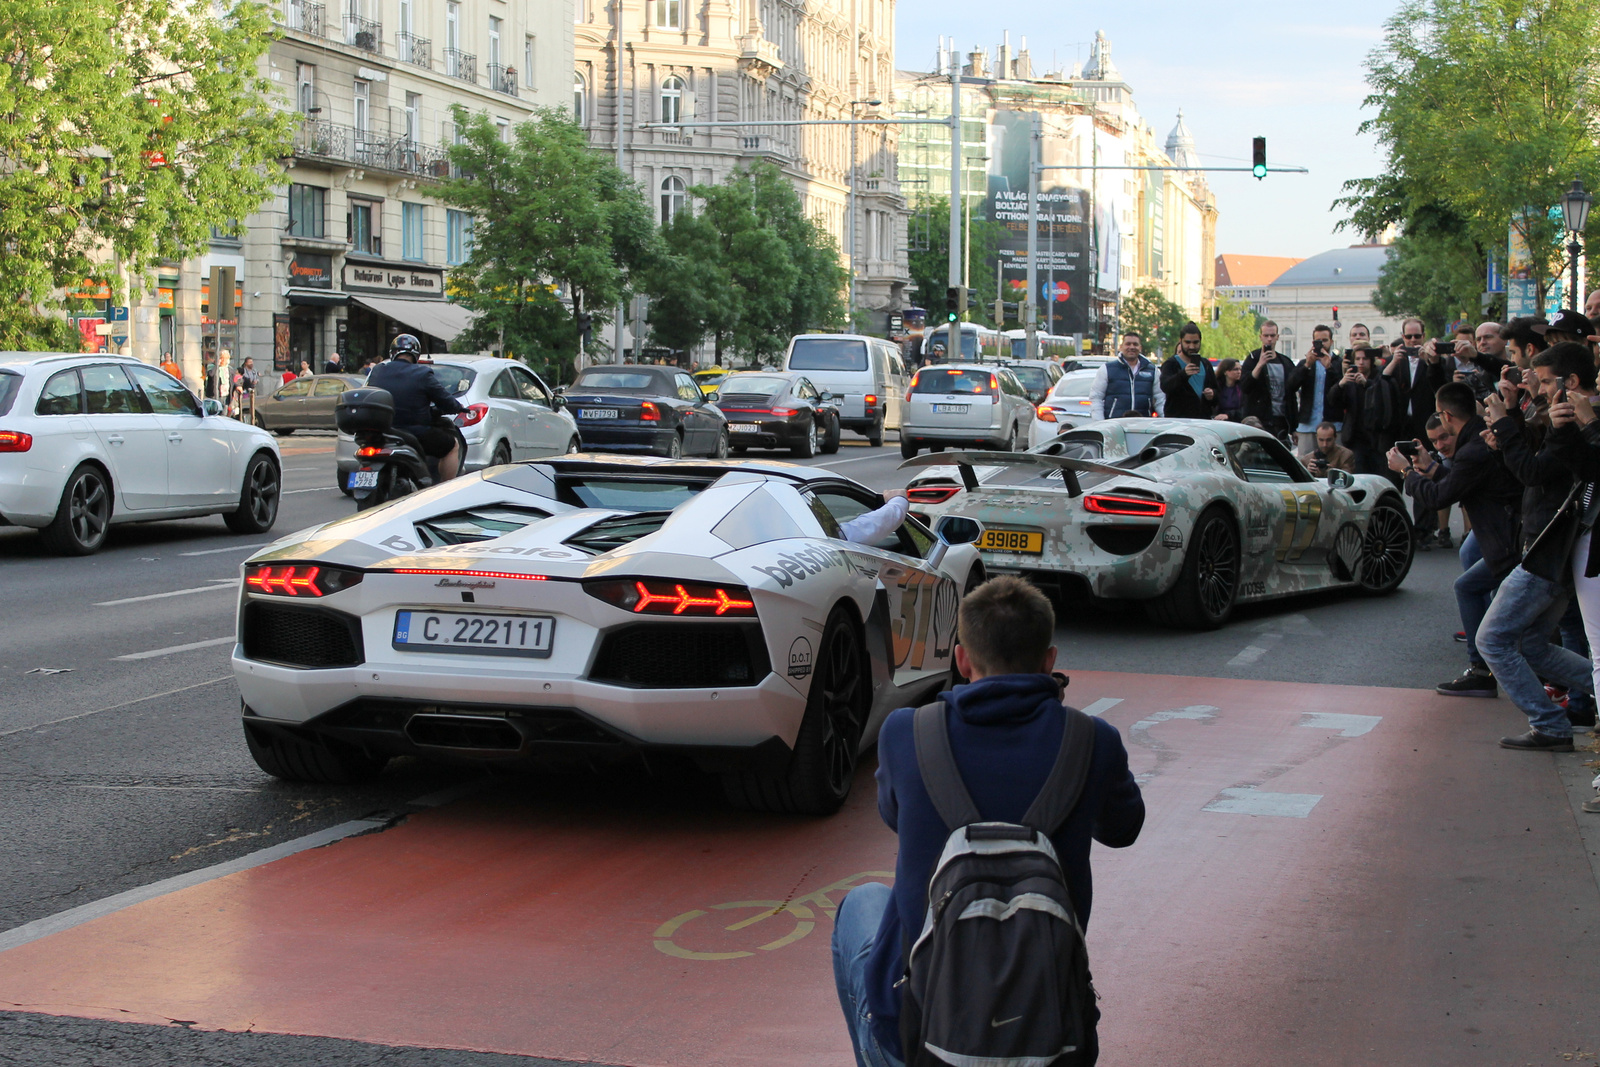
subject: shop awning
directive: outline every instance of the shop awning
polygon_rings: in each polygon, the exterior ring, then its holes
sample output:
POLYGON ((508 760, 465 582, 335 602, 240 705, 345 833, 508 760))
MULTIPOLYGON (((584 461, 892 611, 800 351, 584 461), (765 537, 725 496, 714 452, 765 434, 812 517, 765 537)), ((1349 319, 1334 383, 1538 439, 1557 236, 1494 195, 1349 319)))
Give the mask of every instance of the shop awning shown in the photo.
POLYGON ((301 306, 342 306, 349 302, 349 295, 343 292, 319 289, 292 287, 285 292, 287 304, 301 306))
POLYGON ((466 309, 444 300, 419 300, 351 295, 351 299, 356 304, 445 342, 451 341, 471 325, 474 314, 466 309))

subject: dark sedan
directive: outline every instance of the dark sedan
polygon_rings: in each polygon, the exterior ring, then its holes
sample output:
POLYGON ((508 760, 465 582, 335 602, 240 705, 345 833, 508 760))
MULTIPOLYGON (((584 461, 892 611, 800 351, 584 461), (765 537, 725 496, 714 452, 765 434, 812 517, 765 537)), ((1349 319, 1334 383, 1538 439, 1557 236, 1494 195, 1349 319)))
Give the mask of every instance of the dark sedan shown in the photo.
POLYGON ((751 448, 788 449, 795 457, 808 458, 819 452, 832 454, 838 450, 840 439, 839 411, 830 394, 822 393, 806 378, 797 374, 753 373, 734 373, 721 381, 716 395, 716 403, 727 420, 732 449, 737 455, 751 448))
POLYGON ((724 459, 729 454, 729 436, 724 416, 705 396, 689 374, 673 367, 641 365, 605 365, 586 368, 565 394, 567 407, 576 421, 584 451, 643 453, 675 458, 686 455, 706 455, 724 459))
POLYGON ((345 390, 365 386, 365 380, 358 375, 324 374, 292 380, 269 394, 256 400, 254 422, 260 428, 287 435, 298 429, 317 429, 336 430, 335 409, 339 396, 345 390))

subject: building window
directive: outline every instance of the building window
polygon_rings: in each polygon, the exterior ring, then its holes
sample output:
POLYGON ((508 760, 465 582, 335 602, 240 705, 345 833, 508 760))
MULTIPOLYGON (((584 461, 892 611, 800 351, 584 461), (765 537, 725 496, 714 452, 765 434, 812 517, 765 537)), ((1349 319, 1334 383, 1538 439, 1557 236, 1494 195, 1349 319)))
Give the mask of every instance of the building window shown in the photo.
POLYGON ((297 108, 302 114, 311 115, 318 113, 319 109, 315 101, 316 91, 316 65, 307 63, 296 63, 296 78, 297 82, 296 99, 297 108))
POLYGON ((368 81, 358 79, 354 83, 354 127, 358 141, 366 141, 370 131, 370 85, 368 81))
POLYGON ((446 48, 455 51, 460 49, 460 4, 456 2, 449 2, 446 6, 446 48))
POLYGON ((535 75, 536 37, 530 34, 525 37, 524 60, 524 85, 529 88, 536 88, 535 75))
POLYGON ((507 119, 502 117, 496 117, 496 123, 497 133, 500 141, 507 144, 511 143, 513 139, 511 122, 507 119))
POLYGON ((676 176, 670 176, 662 181, 660 188, 660 221, 663 226, 669 224, 686 205, 686 187, 682 179, 676 176))
POLYGON ((681 0, 654 0, 653 6, 654 16, 654 24, 657 28, 672 29, 681 29, 681 0))
POLYGON ((402 255, 405 260, 424 261, 423 244, 423 228, 424 204, 405 202, 402 206, 402 255))
POLYGON ((406 141, 414 144, 420 140, 421 94, 407 92, 405 96, 404 123, 404 137, 406 141))
POLYGON ((465 263, 472 253, 472 241, 473 219, 468 213, 447 208, 447 238, 446 259, 448 264, 453 266, 465 263))
POLYGON ((674 125, 682 120, 682 106, 685 83, 680 77, 674 75, 667 78, 662 85, 660 97, 660 122, 674 125))
POLYGON ((573 83, 573 117, 576 124, 583 127, 586 123, 586 82, 582 74, 575 72, 573 83))
POLYGON ((347 226, 347 239, 355 252, 377 255, 381 254, 381 228, 378 204, 369 201, 351 200, 347 226))
POLYGON ((490 16, 489 21, 488 54, 488 63, 494 67, 499 67, 501 63, 501 36, 502 18, 490 16))
POLYGON ((319 238, 325 237, 325 188, 302 184, 290 184, 289 189, 289 218, 288 233, 292 236, 319 238))

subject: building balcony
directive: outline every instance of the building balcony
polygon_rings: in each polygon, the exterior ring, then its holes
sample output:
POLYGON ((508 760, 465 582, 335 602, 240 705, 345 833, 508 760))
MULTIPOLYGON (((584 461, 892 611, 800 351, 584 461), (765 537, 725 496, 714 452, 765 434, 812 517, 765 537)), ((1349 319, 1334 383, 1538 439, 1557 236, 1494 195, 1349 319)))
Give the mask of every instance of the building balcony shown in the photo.
POLYGON ((444 148, 424 144, 403 136, 396 137, 321 120, 306 120, 296 132, 293 151, 297 157, 313 160, 333 162, 430 178, 449 177, 449 167, 444 148))
POLYGON ((790 150, 784 142, 776 138, 761 136, 743 135, 740 139, 742 154, 772 157, 786 159, 790 157, 790 150))
POLYGON ((324 5, 310 0, 286 0, 284 11, 284 24, 286 28, 319 37, 324 36, 324 5))
POLYGON ((344 15, 345 43, 359 49, 377 55, 382 55, 382 27, 380 22, 353 15, 344 15))
POLYGON ((476 85, 477 79, 477 59, 475 54, 469 54, 453 48, 447 48, 443 50, 446 76, 456 78, 476 85))
POLYGON ((397 33, 396 44, 396 56, 400 61, 427 69, 431 68, 431 41, 404 31, 397 33))
POLYGON ((490 89, 514 97, 518 96, 518 91, 515 69, 498 64, 488 64, 486 68, 490 89))

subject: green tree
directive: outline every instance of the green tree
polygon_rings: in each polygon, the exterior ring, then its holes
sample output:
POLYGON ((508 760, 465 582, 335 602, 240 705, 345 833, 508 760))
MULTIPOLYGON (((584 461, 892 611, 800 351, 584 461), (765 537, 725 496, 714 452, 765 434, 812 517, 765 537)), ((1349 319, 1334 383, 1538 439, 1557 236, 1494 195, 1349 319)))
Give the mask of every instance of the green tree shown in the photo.
POLYGON ((1245 301, 1221 298, 1216 301, 1215 320, 1202 329, 1202 353, 1215 362, 1229 357, 1243 361, 1249 352, 1260 346, 1259 329, 1262 319, 1245 301))
POLYGON ((1397 248, 1380 292, 1380 308, 1432 318, 1432 325, 1475 309, 1487 250, 1504 248, 1509 227, 1516 230, 1530 248, 1540 304, 1563 258, 1561 224, 1547 213, 1574 177, 1592 186, 1600 168, 1600 115, 1593 106, 1592 73, 1600 64, 1600 4, 1593 0, 1408 0, 1386 24, 1385 42, 1369 59, 1370 106, 1378 112, 1360 128, 1377 136, 1389 156, 1384 174, 1346 183, 1346 195, 1334 204, 1351 212, 1345 223, 1372 239, 1393 223, 1415 239, 1397 248))
MULTIPOLYGON (((918 201, 915 210, 920 228, 925 224, 926 247, 908 252, 909 270, 915 285, 919 304, 927 310, 934 321, 944 322, 944 299, 948 283, 949 234, 948 229, 949 197, 929 197, 918 201)), ((978 217, 972 217, 970 236, 967 240, 967 276, 970 283, 968 320, 998 327, 1002 325, 993 321, 993 308, 997 293, 993 265, 1000 243, 1007 231, 1002 224, 978 217)))
POLYGON ((281 178, 277 159, 288 154, 292 119, 272 107, 273 86, 258 73, 257 63, 273 39, 268 7, 252 0, 196 7, 159 0, 0 0, 0 40, 6 41, 0 64, 0 244, 7 252, 0 276, 0 329, 6 345, 33 348, 59 344, 63 336, 47 314, 64 306, 64 294, 91 277, 109 283, 119 300, 124 294, 122 272, 143 279, 164 259, 183 259, 207 248, 212 224, 253 213, 281 178))
POLYGON ((438 198, 474 216, 472 247, 468 260, 450 271, 450 287, 458 302, 477 313, 472 326, 454 342, 459 351, 503 347, 562 381, 579 348, 579 311, 589 314, 594 328, 610 320, 612 310, 631 295, 638 275, 649 269, 659 251, 659 237, 647 202, 637 186, 607 159, 589 148, 584 132, 561 110, 539 108, 531 119, 515 127, 513 141, 505 142, 486 114, 470 114, 458 105, 452 111, 463 140, 448 151, 461 176, 441 183, 438 198))
POLYGON ((1187 312, 1180 306, 1169 300, 1154 287, 1145 287, 1136 290, 1122 302, 1120 321, 1123 330, 1135 329, 1143 336, 1143 346, 1147 355, 1158 353, 1169 355, 1175 351, 1181 327, 1190 320, 1187 312))

